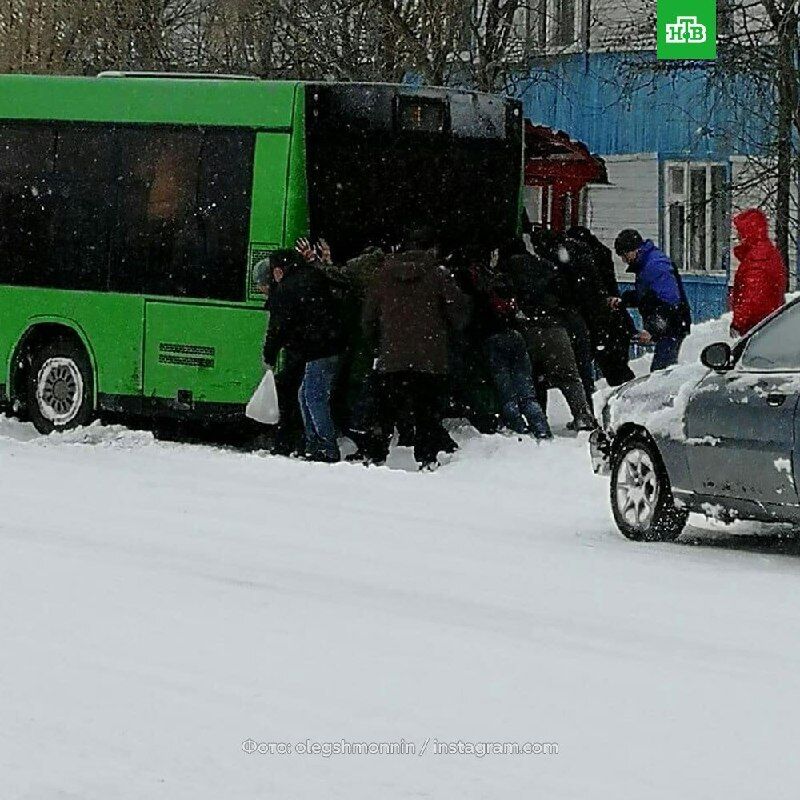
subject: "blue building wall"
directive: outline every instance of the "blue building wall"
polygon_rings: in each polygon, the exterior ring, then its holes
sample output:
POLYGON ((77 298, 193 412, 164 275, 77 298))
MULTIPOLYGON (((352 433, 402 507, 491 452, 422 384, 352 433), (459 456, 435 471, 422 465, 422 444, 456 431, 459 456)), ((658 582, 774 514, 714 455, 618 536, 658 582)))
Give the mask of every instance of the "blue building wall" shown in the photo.
POLYGON ((519 91, 526 116, 536 122, 567 131, 572 136, 586 143, 592 151, 604 155, 643 153, 658 153, 665 157, 722 158, 735 154, 752 154, 755 150, 754 143, 764 139, 754 115, 746 113, 750 91, 742 80, 735 81, 736 104, 726 102, 731 90, 720 92, 709 77, 710 66, 705 62, 693 62, 692 66, 665 71, 663 62, 656 62, 654 53, 590 53, 562 57, 533 67, 529 81, 520 82, 519 91))

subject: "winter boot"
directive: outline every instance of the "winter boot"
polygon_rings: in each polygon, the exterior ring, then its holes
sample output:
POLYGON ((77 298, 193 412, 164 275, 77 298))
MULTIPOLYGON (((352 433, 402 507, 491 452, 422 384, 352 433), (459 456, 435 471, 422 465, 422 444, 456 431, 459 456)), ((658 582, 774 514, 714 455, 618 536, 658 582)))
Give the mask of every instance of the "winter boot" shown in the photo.
POLYGON ((507 425, 510 430, 519 435, 525 434, 528 430, 528 426, 519 408, 518 401, 514 400, 505 404, 502 409, 502 413, 507 425))
POLYGON ((570 423, 567 424, 567 428, 578 432, 585 431, 594 431, 599 427, 599 423, 597 421, 589 412, 581 415, 570 423))
POLYGON ((552 439, 553 437, 547 418, 544 412, 537 402, 531 398, 525 401, 523 409, 524 416, 527 421, 526 431, 532 435, 537 439, 552 439))

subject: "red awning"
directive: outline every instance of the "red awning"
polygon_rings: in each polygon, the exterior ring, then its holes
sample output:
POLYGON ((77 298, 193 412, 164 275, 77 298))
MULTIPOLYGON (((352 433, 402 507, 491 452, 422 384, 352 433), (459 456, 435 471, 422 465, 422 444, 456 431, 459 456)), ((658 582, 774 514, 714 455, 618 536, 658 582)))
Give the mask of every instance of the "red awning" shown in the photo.
POLYGON ((568 134, 545 126, 533 124, 530 120, 525 120, 525 184, 531 186, 552 186, 558 192, 578 192, 590 183, 609 184, 605 162, 601 158, 591 153, 586 145, 570 138, 568 134))

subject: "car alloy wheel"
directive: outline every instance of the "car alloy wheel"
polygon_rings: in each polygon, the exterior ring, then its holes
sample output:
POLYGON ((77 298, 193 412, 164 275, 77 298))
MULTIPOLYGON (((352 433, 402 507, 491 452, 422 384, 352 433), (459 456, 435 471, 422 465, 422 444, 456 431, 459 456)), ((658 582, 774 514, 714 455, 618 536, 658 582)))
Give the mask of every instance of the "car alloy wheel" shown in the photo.
POLYGON ((659 478, 651 457, 644 449, 634 448, 626 453, 619 463, 616 484, 616 497, 617 507, 621 516, 632 529, 646 532, 652 526, 656 513, 661 489, 659 478))

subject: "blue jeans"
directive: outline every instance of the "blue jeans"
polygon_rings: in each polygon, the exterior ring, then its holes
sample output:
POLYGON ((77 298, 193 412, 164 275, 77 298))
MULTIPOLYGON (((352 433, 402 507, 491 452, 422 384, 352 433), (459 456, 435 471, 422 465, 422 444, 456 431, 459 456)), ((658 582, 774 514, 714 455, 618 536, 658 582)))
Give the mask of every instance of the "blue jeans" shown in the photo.
POLYGON ((328 460, 337 461, 340 457, 336 434, 336 430, 331 414, 330 401, 333 383, 336 376, 339 360, 338 355, 306 363, 302 382, 298 394, 299 404, 305 431, 307 453, 312 456, 321 456, 328 460))
POLYGON ((651 367, 651 372, 659 371, 664 369, 677 363, 680 350, 684 337, 662 337, 657 340, 655 347, 655 351, 651 367))
POLYGON ((532 432, 537 438, 549 437, 551 433, 546 416, 535 398, 535 389, 530 358, 523 337, 515 329, 491 336, 486 340, 485 347, 490 368, 500 401, 504 418, 509 427, 516 433, 532 432))

